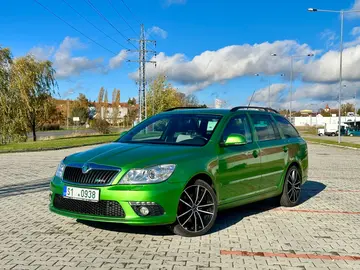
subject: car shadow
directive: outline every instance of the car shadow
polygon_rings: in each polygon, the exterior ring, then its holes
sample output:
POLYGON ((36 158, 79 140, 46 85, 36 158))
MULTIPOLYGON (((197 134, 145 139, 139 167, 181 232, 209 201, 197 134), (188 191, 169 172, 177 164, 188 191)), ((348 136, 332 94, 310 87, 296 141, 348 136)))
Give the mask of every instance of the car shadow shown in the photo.
MULTIPOLYGON (((279 207, 279 199, 271 198, 265 200, 241 206, 219 212, 217 219, 213 227, 210 231, 209 234, 217 232, 228 228, 239 222, 243 219, 247 217, 271 210, 279 207)), ((80 223, 94 228, 116 232, 137 234, 166 236, 167 235, 173 235, 166 226, 133 226, 124 224, 87 221, 83 220, 76 220, 80 223)), ((299 204, 301 204, 316 196, 326 188, 325 184, 315 181, 308 180, 303 186, 299 204)))
POLYGON ((50 180, 49 178, 43 178, 45 179, 40 179, 23 183, 20 183, 12 185, 0 186, 0 199, 6 197, 16 196, 26 194, 45 191, 49 190, 50 180))
MULTIPOLYGON (((280 207, 279 202, 279 198, 270 198, 265 200, 256 202, 225 210, 218 213, 217 221, 212 228, 209 233, 214 233, 220 231, 229 227, 239 222, 244 218, 264 212, 272 210, 276 208, 280 207)), ((304 203, 310 199, 316 196, 323 191, 327 187, 323 183, 315 181, 309 180, 302 186, 301 196, 298 205, 300 205, 304 203)))

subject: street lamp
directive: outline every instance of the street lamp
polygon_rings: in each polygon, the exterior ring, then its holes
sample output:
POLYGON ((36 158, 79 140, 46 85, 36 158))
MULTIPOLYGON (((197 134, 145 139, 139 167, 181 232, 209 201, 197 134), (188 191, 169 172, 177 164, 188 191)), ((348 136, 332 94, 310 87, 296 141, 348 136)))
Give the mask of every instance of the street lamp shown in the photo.
MULTIPOLYGON (((314 55, 313 53, 310 53, 306 55, 292 55, 288 56, 290 57, 290 91, 289 114, 290 122, 292 122, 292 100, 293 76, 293 64, 294 58, 311 57, 315 56, 314 55)), ((277 56, 277 54, 275 53, 274 53, 270 55, 277 56)))
POLYGON ((343 44, 343 34, 344 14, 347 13, 353 13, 360 12, 360 10, 325 10, 314 8, 308 8, 309 13, 310 12, 325 12, 336 13, 340 13, 340 61, 339 66, 340 64, 339 71, 339 110, 338 115, 339 113, 339 117, 338 130, 339 128, 338 137, 338 143, 342 142, 341 141, 341 131, 340 133, 341 127, 341 100, 342 80, 342 64, 343 44))

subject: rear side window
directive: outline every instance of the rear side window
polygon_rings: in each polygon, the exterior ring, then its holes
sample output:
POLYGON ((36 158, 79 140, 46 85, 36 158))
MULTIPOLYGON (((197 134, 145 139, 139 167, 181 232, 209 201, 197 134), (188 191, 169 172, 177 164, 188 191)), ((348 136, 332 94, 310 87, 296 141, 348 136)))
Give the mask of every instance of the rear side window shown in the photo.
POLYGON ((298 137, 300 136, 296 129, 291 125, 289 121, 283 117, 279 116, 274 116, 275 119, 279 127, 282 131, 282 132, 286 138, 291 138, 298 137))
POLYGON ((281 138, 278 130, 275 123, 271 117, 270 115, 264 114, 250 114, 254 127, 258 136, 258 140, 261 141, 276 140, 281 138))

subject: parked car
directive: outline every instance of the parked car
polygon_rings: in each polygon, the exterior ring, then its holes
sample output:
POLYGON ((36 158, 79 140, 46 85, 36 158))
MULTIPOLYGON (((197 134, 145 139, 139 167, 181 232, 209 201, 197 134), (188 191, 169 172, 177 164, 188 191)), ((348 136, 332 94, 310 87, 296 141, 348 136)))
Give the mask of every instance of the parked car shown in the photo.
POLYGON ((360 130, 350 129, 351 128, 347 129, 347 135, 350 136, 360 136, 360 130))
POLYGON ((317 129, 317 132, 318 136, 324 136, 325 134, 325 129, 321 128, 317 129))
POLYGON ((298 205, 302 185, 308 178, 308 154, 307 145, 293 125, 276 111, 268 108, 239 106, 231 109, 171 109, 147 119, 135 126, 114 142, 67 156, 59 165, 50 185, 50 210, 58 214, 82 220, 125 223, 135 225, 152 225, 167 224, 174 233, 183 236, 199 236, 208 232, 214 225, 218 211, 273 197, 277 198, 281 206, 290 207, 298 205))

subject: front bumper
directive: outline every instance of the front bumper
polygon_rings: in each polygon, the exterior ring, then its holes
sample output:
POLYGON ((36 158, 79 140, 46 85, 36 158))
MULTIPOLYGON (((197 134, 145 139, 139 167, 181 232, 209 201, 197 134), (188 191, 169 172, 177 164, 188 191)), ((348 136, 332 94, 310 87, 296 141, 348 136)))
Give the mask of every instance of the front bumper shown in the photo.
POLYGON ((177 210, 179 199, 183 189, 183 184, 179 183, 162 182, 162 183, 142 185, 113 185, 98 187, 100 186, 80 186, 76 184, 66 184, 58 178, 54 177, 50 184, 51 195, 49 209, 53 212, 65 216, 82 220, 106 222, 123 223, 137 225, 161 225, 174 223, 176 219, 177 210), (115 201, 119 203, 124 212, 125 216, 123 217, 117 217, 102 215, 96 215, 86 214, 60 209, 54 206, 54 201, 55 195, 62 196, 64 185, 68 186, 90 188, 100 190, 100 201, 115 201), (134 208, 129 204, 132 202, 151 202, 155 203, 163 208, 163 214, 154 216, 141 216, 135 212, 134 208))

